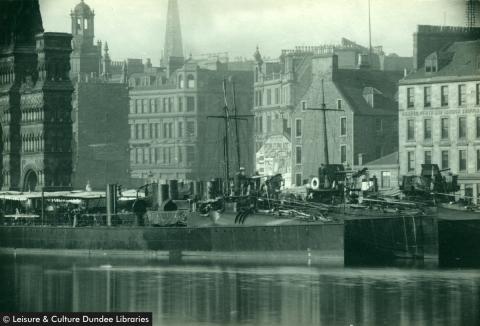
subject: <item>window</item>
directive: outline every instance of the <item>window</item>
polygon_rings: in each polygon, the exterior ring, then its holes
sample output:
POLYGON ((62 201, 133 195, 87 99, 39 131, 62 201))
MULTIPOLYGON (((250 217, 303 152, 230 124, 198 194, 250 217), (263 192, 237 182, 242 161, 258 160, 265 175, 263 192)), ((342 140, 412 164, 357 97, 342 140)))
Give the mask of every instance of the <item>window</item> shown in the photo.
POLYGON ((466 122, 466 117, 459 117, 458 122, 458 135, 459 139, 465 139, 467 134, 467 132, 466 127, 467 129, 466 122))
POLYGON ((272 129, 272 119, 271 115, 267 115, 267 133, 271 133, 272 129))
POLYGON ((140 125, 138 124, 136 125, 135 126, 135 139, 140 139, 141 136, 140 131, 140 125))
POLYGON ((173 123, 163 123, 163 138, 166 139, 171 139, 172 137, 172 131, 173 123))
POLYGON ((182 163, 183 161, 183 151, 182 147, 178 147, 177 150, 177 161, 178 163, 182 163))
POLYGON ((154 99, 151 99, 150 102, 150 111, 151 113, 155 113, 156 111, 156 103, 154 99))
POLYGON ((346 163, 347 161, 347 149, 346 145, 341 145, 340 148, 340 160, 342 164, 346 163))
POLYGON ((375 130, 378 132, 382 132, 383 130, 383 120, 379 118, 376 118, 375 121, 375 130))
POLYGON ((448 106, 449 102, 448 86, 441 86, 441 106, 448 106))
POLYGON ((178 80, 178 87, 182 89, 183 87, 184 89, 184 82, 183 75, 179 75, 178 80))
POLYGON ((424 107, 431 107, 431 87, 429 86, 425 87, 424 88, 424 107))
POLYGON ((296 137, 301 137, 302 135, 302 120, 300 119, 296 119, 295 128, 295 133, 296 137))
POLYGON ((407 120, 407 140, 410 141, 415 140, 415 121, 413 120, 407 120))
POLYGON ((477 116, 476 119, 476 138, 480 138, 480 116, 477 116))
POLYGON ((407 154, 407 168, 409 172, 414 171, 415 167, 415 155, 413 151, 408 151, 407 154))
POLYGON ((280 100, 280 88, 275 88, 275 104, 279 104, 280 100))
POLYGON ((301 101, 301 107, 302 111, 306 111, 307 109, 307 102, 305 101, 301 101))
POLYGON ((183 99, 182 97, 178 97, 178 112, 183 112, 183 99))
POLYGON ((346 117, 341 117, 340 120, 341 127, 340 130, 340 135, 342 136, 346 136, 347 132, 347 122, 346 124, 347 120, 346 117))
POLYGON ((425 151, 424 154, 424 163, 427 164, 431 164, 432 162, 432 152, 430 151, 425 151))
POLYGON ((179 138, 182 138, 183 136, 183 122, 178 122, 177 127, 177 134, 179 138))
POLYGON ((146 128, 147 130, 146 126, 147 128, 146 124, 142 124, 141 127, 141 139, 146 139, 146 133, 147 131, 146 128))
POLYGON ((480 151, 478 148, 476 151, 476 167, 477 171, 480 171, 480 151))
POLYGON ((337 108, 338 110, 342 110, 343 109, 342 105, 343 107, 342 103, 342 99, 337 99, 337 108))
POLYGON ((168 100, 167 98, 163 98, 162 112, 168 112, 168 100))
POLYGON ((158 163, 160 160, 160 150, 159 148, 155 148, 154 151, 154 163, 158 163))
POLYGON ((173 99, 174 98, 170 97, 168 99, 168 111, 169 113, 172 112, 173 108, 173 99))
POLYGON ((195 147, 193 146, 187 146, 186 149, 186 160, 188 164, 194 163, 195 159, 195 147))
POLYGON ((384 188, 390 188, 391 186, 391 172, 387 171, 382 171, 381 174, 381 187, 384 188))
POLYGON ((414 88, 413 87, 409 87, 408 89, 407 87, 407 107, 409 108, 413 108, 415 104, 414 92, 414 88))
POLYGON ((302 186, 302 175, 301 173, 297 173, 295 176, 295 185, 298 186, 302 186))
POLYGON ((444 140, 449 138, 449 119, 447 118, 441 118, 441 139, 443 139, 444 140))
POLYGON ((462 85, 458 85, 458 104, 459 106, 463 106, 466 105, 466 85, 464 84, 460 84, 462 85))
POLYGON ((476 84, 476 105, 480 105, 480 84, 476 84))
POLYGON ((187 80, 187 88, 194 88, 195 86, 195 80, 193 75, 188 75, 187 80))
POLYGON ((195 136, 195 122, 193 121, 187 121, 186 126, 186 135, 189 137, 195 136))
POLYGON ((149 124, 149 139, 152 139, 154 136, 154 124, 149 124))
POLYGON ((194 112, 195 110, 195 97, 190 96, 188 97, 187 98, 187 106, 186 111, 189 112, 194 112))
POLYGON ((133 100, 131 100, 130 103, 130 113, 132 114, 136 113, 135 101, 133 100))
POLYGON ((144 154, 144 158, 143 163, 148 163, 146 164, 150 163, 149 161, 150 155, 149 150, 150 149, 146 148, 143 150, 144 154))
POLYGON ((259 133, 263 133, 263 116, 259 116, 258 119, 259 117, 259 126, 258 124, 259 129, 259 133))
POLYGON ((302 148, 301 146, 297 146, 296 149, 296 164, 302 164, 302 148))
POLYGON ((432 130, 431 119, 425 119, 424 122, 424 140, 431 140, 432 136, 432 130))
POLYGON ((459 150, 459 171, 466 171, 467 167, 467 154, 466 150, 459 150))
POLYGON ((142 100, 138 99, 136 101, 136 113, 141 113, 142 107, 142 100))
POLYGON ((267 105, 271 105, 272 103, 271 104, 272 94, 271 89, 267 89, 267 105))
POLYGON ((143 108, 142 113, 148 113, 149 107, 149 103, 147 99, 144 99, 143 102, 143 108))
POLYGON ((441 168, 444 169, 448 169, 449 167, 449 151, 447 150, 442 150, 441 153, 441 168))

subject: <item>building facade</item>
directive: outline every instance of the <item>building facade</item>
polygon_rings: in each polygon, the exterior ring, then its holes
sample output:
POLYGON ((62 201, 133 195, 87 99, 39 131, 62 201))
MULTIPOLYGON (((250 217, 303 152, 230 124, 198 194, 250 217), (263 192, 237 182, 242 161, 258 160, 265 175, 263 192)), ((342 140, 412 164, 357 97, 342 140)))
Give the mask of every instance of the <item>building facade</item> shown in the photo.
POLYGON ((367 55, 361 55, 355 68, 350 68, 352 62, 336 54, 339 49, 326 49, 322 47, 308 47, 291 50, 284 50, 279 60, 272 62, 264 62, 258 50, 255 54, 257 64, 255 68, 254 99, 256 170, 262 175, 282 174, 287 187, 302 184, 318 174, 318 168, 327 161, 324 152, 325 145, 328 145, 328 164, 339 163, 352 166, 357 164, 360 154, 364 161, 376 159, 397 149, 397 104, 395 100, 396 84, 402 75, 398 72, 389 72, 371 68, 367 55), (323 100, 328 109, 325 124, 321 111, 310 110, 322 108, 323 100))
MULTIPOLYGON (((84 189, 88 183, 91 188, 103 190, 108 183, 117 183, 126 186, 130 186, 128 146, 129 137, 128 118, 129 95, 128 90, 128 62, 117 62, 110 59, 108 43, 94 42, 95 27, 94 12, 83 0, 71 11, 71 21, 73 40, 73 51, 70 58, 72 69, 70 74, 74 87, 72 103, 73 139, 73 151, 72 184, 75 189, 84 189)), ((131 60, 132 68, 135 72, 135 62, 131 60)))
MULTIPOLYGON (((154 67, 148 58, 141 71, 129 73, 130 101, 129 123, 130 127, 130 168, 131 176, 139 185, 152 180, 207 180, 223 176, 226 163, 224 152, 224 141, 225 131, 223 118, 225 103, 222 86, 225 79, 228 79, 228 105, 231 115, 235 114, 234 109, 232 87, 235 83, 237 114, 248 115, 252 106, 253 74, 252 69, 245 70, 243 66, 217 60, 213 63, 183 57, 183 48, 177 0, 169 0, 164 53, 161 67, 154 67), (232 67, 242 67, 235 71, 232 67)), ((252 152, 252 119, 238 122, 238 139, 235 134, 235 121, 230 121, 229 146, 229 163, 232 168, 231 177, 240 164, 251 172, 253 163, 252 152), (236 138, 240 146, 240 159, 236 150, 236 138)))
POLYGON ((454 174, 458 174, 461 187, 461 194, 474 197, 477 202, 480 195, 480 40, 474 41, 455 42, 442 50, 433 51, 426 57, 418 70, 400 81, 399 92, 399 119, 400 175, 419 174, 423 163, 437 163, 441 169, 449 169, 454 174))
MULTIPOLYGON (((130 132, 130 155, 131 177, 141 182, 154 178, 164 180, 206 180, 222 176, 225 162, 223 149, 224 129, 223 119, 208 118, 223 115, 224 100, 222 86, 224 78, 233 77, 236 88, 236 101, 237 113, 244 115, 249 114, 252 103, 253 72, 240 71, 212 70, 202 69, 194 62, 187 62, 168 77, 162 68, 147 68, 145 73, 132 74, 130 78, 130 112, 129 116, 130 132)), ((252 120, 238 121, 241 154, 240 163, 251 172, 252 169, 252 144, 251 140, 252 120)), ((232 175, 237 158, 234 140, 230 144, 232 175)), ((229 88, 229 106, 232 111, 231 92, 229 88)), ((230 132, 234 131, 234 122, 230 122, 230 132)), ((230 134, 232 140, 235 134, 230 134)))
POLYGON ((43 33, 42 22, 38 1, 1 1, 0 8, 2 14, 0 36, 0 108, 2 132, 2 188, 6 190, 54 190, 71 188, 72 157, 71 152, 72 131, 71 120, 71 99, 73 88, 69 77, 71 45, 71 35, 62 33, 43 33))

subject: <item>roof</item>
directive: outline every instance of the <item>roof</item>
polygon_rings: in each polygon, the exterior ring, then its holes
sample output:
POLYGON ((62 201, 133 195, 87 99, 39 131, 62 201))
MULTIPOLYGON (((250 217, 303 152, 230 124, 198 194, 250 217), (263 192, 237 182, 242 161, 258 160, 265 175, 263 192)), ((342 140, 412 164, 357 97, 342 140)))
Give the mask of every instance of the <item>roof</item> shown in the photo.
POLYGON ((367 69, 339 69, 334 78, 334 81, 337 87, 349 103, 352 110, 357 113, 365 115, 396 115, 398 112, 398 105, 395 99, 397 90, 398 82, 403 75, 398 72, 390 72, 367 69), (380 104, 372 108, 364 96, 369 93, 373 93, 375 96, 375 102, 380 104))
POLYGON ((404 78, 401 83, 408 83, 413 80, 422 79, 443 79, 446 77, 469 77, 473 76, 480 77, 480 40, 473 41, 455 42, 437 52, 431 53, 427 58, 438 57, 438 68, 436 72, 427 72, 424 66, 420 69, 404 78))
POLYGON ((392 153, 375 160, 364 164, 364 165, 369 166, 377 166, 394 165, 398 165, 398 161, 399 157, 398 151, 392 153))
POLYGON ((83 16, 85 15, 89 15, 93 12, 92 11, 88 5, 84 3, 84 1, 83 0, 75 6, 74 11, 75 14, 83 16))

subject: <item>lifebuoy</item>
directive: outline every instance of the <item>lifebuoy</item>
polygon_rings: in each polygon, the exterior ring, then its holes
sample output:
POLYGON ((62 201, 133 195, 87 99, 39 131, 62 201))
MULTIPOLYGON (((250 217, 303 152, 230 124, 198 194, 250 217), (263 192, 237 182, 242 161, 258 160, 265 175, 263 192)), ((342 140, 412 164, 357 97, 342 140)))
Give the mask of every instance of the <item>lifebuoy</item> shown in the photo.
POLYGON ((310 185, 313 190, 318 190, 320 186, 320 182, 318 177, 313 177, 315 178, 312 178, 310 185))

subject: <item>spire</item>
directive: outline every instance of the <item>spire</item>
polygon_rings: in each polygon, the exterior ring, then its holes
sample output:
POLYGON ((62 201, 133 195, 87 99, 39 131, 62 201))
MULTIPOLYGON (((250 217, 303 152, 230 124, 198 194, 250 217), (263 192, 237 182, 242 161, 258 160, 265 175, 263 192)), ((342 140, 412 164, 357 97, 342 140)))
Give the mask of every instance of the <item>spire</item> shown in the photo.
POLYGON ((177 0, 169 0, 168 5, 167 19, 166 28, 165 38, 164 53, 164 58, 168 63, 169 57, 179 57, 183 58, 183 48, 181 28, 178 6, 177 0))

